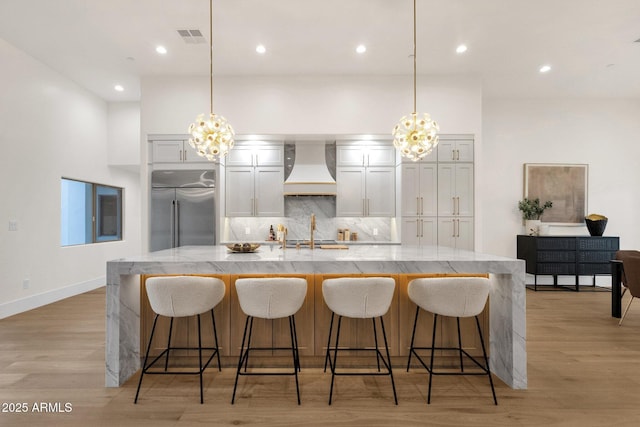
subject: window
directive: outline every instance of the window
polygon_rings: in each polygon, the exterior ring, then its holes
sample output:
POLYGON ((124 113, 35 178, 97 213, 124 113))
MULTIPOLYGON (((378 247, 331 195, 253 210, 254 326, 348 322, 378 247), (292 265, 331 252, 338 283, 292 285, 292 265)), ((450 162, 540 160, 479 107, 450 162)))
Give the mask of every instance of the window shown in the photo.
POLYGON ((109 241, 122 240, 122 188, 114 187, 62 178, 61 183, 61 246, 67 246, 109 241))

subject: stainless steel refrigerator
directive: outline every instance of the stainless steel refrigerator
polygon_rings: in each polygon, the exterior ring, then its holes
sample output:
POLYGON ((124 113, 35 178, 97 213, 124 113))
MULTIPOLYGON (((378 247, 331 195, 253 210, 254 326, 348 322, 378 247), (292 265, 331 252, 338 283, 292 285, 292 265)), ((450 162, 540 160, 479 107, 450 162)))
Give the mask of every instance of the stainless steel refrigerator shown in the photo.
POLYGON ((215 245, 215 171, 209 170, 181 170, 179 171, 153 171, 150 210, 150 252, 174 247, 192 245, 215 245))

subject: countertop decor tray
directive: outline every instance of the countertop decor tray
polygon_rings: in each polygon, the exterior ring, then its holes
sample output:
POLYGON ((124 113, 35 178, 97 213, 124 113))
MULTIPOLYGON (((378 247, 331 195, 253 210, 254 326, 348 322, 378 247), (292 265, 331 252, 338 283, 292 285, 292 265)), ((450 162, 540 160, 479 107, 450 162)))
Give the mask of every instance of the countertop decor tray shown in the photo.
POLYGON ((230 244, 226 245, 229 250, 234 253, 252 253, 256 251, 260 246, 260 244, 254 243, 239 243, 235 244, 230 244))

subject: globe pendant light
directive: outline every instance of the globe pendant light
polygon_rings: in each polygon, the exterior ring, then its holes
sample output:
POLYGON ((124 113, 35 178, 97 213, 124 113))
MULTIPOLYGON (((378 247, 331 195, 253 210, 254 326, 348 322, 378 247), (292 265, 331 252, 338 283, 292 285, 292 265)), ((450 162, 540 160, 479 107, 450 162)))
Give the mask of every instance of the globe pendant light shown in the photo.
POLYGON ((401 155, 414 161, 418 161, 426 156, 437 146, 439 138, 437 134, 439 130, 438 124, 432 119, 428 113, 421 114, 417 112, 416 103, 416 64, 417 60, 416 53, 416 0, 413 3, 413 111, 410 115, 402 117, 399 122, 394 128, 392 133, 394 137, 394 145, 401 155))
POLYGON ((188 143, 196 150, 199 155, 213 161, 220 157, 224 157, 234 145, 234 130, 224 117, 217 115, 213 112, 213 47, 212 32, 213 10, 212 6, 213 0, 210 0, 210 20, 209 24, 210 30, 209 36, 210 46, 209 52, 210 62, 210 112, 207 117, 205 114, 198 115, 194 123, 189 126, 189 132, 191 136, 188 143))

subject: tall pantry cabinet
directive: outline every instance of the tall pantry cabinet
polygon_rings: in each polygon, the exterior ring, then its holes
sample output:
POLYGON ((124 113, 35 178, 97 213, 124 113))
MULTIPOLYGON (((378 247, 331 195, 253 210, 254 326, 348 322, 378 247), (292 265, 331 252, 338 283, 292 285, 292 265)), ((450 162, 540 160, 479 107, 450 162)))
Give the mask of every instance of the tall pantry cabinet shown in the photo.
POLYGON ((450 139, 443 136, 436 150, 419 162, 403 159, 402 174, 402 243, 414 245, 438 245, 470 250, 474 249, 474 185, 473 140, 469 138, 450 139))

